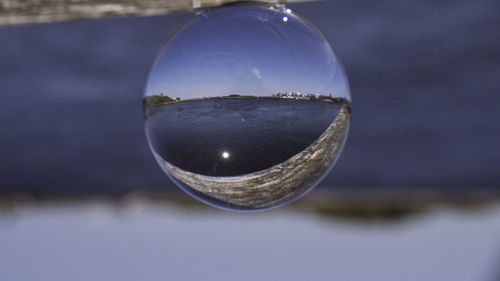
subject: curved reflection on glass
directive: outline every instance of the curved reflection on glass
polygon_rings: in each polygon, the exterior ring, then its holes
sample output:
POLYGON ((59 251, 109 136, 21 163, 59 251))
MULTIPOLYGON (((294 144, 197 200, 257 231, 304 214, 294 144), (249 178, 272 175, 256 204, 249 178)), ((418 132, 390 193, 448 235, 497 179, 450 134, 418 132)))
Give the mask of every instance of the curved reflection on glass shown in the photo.
POLYGON ((176 32, 159 53, 149 77, 143 102, 146 132, 152 151, 162 168, 179 187, 200 200, 219 207, 238 210, 256 210, 274 207, 295 199, 315 186, 330 169, 340 154, 348 132, 350 113, 350 96, 346 77, 329 44, 316 29, 282 6, 239 5, 219 8, 200 13, 176 32))

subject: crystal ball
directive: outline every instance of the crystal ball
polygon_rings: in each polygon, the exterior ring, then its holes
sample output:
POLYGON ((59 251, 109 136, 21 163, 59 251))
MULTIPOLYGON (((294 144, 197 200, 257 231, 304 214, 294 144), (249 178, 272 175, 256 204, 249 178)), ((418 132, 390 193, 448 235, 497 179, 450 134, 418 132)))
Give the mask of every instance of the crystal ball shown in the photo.
POLYGON ((174 33, 159 52, 149 76, 143 99, 146 136, 154 156, 163 170, 177 186, 194 197, 208 204, 225 209, 245 211, 269 209, 295 200, 316 186, 330 170, 340 155, 348 133, 351 106, 349 87, 345 73, 328 42, 316 28, 282 5, 255 5, 246 4, 220 7, 201 11, 174 33))

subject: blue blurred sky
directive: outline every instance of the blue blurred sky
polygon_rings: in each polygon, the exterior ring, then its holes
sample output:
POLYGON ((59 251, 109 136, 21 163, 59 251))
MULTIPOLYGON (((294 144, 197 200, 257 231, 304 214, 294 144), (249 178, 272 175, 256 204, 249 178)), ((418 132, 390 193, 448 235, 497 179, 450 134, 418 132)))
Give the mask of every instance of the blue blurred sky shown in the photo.
MULTIPOLYGON (((464 188, 500 188, 500 150, 497 143, 500 138, 500 95, 500 38, 498 34, 500 4, 494 0, 468 1, 387 1, 374 2, 358 1, 325 1, 288 5, 298 14, 308 19, 321 30, 346 68, 353 98, 353 112, 351 132, 341 159, 321 186, 343 188, 371 188, 394 187, 459 189, 464 188)), ((0 120, 2 127, 0 154, 1 191, 64 192, 121 192, 139 189, 161 190, 172 185, 154 161, 145 140, 140 104, 148 74, 158 49, 164 41, 178 26, 189 18, 189 13, 152 17, 86 20, 57 23, 0 27, 0 120)))

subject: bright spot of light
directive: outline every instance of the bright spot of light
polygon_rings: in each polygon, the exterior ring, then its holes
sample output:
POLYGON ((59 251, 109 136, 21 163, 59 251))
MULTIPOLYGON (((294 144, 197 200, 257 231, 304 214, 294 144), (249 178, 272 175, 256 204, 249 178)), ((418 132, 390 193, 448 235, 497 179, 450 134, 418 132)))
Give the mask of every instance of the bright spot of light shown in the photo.
POLYGON ((224 151, 222 154, 222 156, 224 159, 228 159, 230 155, 227 151, 224 151))
POLYGON ((286 16, 284 16, 283 19, 284 22, 287 22, 288 21, 288 17, 286 16))
POLYGON ((286 9, 287 14, 288 13, 291 13, 292 12, 291 9, 286 9))

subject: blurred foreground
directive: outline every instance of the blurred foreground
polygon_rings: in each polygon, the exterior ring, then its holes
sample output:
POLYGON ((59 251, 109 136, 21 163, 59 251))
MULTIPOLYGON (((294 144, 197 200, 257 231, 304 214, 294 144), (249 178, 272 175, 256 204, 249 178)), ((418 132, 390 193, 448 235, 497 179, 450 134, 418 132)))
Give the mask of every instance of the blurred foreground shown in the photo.
POLYGON ((185 195, 175 194, 149 197, 138 194, 130 195, 117 200, 103 198, 35 200, 32 196, 19 196, 2 200, 0 218, 0 280, 21 280, 201 280, 349 280, 450 280, 491 281, 498 280, 498 267, 500 255, 500 201, 481 199, 465 201, 414 200, 388 199, 381 201, 341 196, 334 197, 317 193, 306 197, 291 205, 268 212, 244 214, 221 211, 197 203, 185 195))

